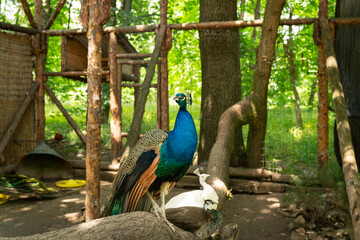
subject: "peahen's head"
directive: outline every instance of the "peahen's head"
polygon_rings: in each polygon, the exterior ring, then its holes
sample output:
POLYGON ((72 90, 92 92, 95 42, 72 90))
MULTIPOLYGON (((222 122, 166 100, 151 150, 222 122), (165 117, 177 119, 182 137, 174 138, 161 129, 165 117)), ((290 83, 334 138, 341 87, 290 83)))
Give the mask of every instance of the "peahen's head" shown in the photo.
POLYGON ((177 93, 175 97, 173 98, 177 103, 179 106, 186 109, 187 102, 186 97, 187 96, 183 93, 177 93))

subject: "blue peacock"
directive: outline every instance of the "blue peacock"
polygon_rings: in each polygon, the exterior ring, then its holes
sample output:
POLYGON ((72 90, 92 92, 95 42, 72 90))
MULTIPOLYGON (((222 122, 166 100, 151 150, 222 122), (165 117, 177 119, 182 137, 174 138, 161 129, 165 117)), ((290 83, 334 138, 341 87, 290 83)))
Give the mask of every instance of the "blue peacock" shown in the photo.
POLYGON ((195 125, 192 116, 187 110, 187 99, 184 93, 179 93, 173 98, 180 107, 176 119, 174 129, 168 132, 159 129, 155 129, 145 133, 135 146, 129 155, 120 166, 113 182, 113 190, 101 216, 106 216, 135 211, 150 211, 152 206, 157 216, 167 221, 165 213, 165 197, 174 185, 178 181, 185 175, 193 159, 194 153, 196 149, 198 140, 195 125), (161 198, 161 206, 160 208, 153 198, 161 198))

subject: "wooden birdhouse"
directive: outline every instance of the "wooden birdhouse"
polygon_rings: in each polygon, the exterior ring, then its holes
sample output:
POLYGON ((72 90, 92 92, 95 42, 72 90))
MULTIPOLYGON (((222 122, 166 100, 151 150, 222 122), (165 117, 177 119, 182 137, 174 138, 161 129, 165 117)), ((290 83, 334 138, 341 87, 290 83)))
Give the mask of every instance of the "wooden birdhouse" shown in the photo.
MULTIPOLYGON (((85 33, 83 34, 62 36, 61 49, 61 71, 64 72, 82 71, 86 71, 87 67, 88 41, 85 33)), ((121 34, 117 34, 117 54, 130 53, 137 53, 136 49, 133 47, 126 37, 122 36, 121 34)), ((122 81, 134 81, 136 77, 134 76, 139 76, 139 68, 132 65, 122 64, 122 81)), ((108 63, 108 50, 109 36, 104 34, 102 41, 102 70, 109 70, 108 63)), ((78 77, 67 77, 76 80, 82 80, 78 77)), ((103 82, 107 79, 103 76, 103 82)))

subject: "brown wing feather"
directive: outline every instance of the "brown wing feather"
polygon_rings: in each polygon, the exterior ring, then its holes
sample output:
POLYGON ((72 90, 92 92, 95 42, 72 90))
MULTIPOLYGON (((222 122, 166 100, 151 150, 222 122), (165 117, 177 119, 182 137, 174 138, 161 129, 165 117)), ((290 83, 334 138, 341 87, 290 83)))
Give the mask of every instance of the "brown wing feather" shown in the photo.
POLYGON ((130 191, 128 199, 128 203, 126 211, 128 212, 130 211, 134 211, 140 198, 144 195, 150 186, 155 180, 157 176, 155 174, 160 158, 160 154, 158 154, 158 155, 154 160, 147 170, 141 175, 139 179, 135 184, 131 191, 130 191))

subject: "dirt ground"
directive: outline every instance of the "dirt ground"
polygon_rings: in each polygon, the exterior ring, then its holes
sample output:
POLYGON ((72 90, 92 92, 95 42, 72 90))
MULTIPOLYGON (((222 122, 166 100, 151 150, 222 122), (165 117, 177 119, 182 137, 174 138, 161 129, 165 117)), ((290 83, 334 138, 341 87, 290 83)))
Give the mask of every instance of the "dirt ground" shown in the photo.
MULTIPOLYGON (((44 200, 34 199, 21 199, 10 201, 0 206, 0 237, 8 237, 23 236, 46 232, 71 226, 80 222, 82 217, 81 210, 84 206, 85 191, 85 187, 82 187, 68 195, 53 199, 44 200)), ((234 194, 233 199, 227 202, 222 212, 224 224, 235 223, 239 224, 240 239, 247 240, 259 240, 263 239, 270 240, 290 239, 291 233, 287 226, 292 219, 284 217, 278 213, 282 194, 258 195, 234 194)), ((104 205, 111 189, 111 183, 103 181, 101 184, 101 204, 104 205)), ((186 190, 178 188, 174 188, 169 195, 169 198, 186 190)))

